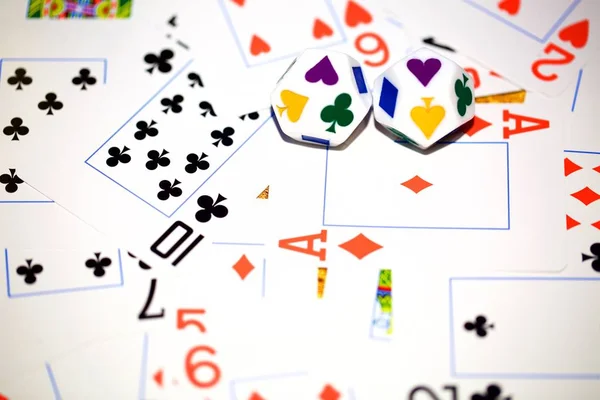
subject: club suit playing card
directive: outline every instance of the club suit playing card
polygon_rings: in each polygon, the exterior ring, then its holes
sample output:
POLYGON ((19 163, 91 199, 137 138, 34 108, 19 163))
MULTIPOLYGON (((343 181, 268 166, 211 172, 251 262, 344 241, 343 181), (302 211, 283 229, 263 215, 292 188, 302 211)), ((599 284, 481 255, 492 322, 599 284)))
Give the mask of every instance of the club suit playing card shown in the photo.
POLYGON ((427 34, 443 37, 455 46, 458 51, 475 58, 501 75, 528 90, 540 92, 552 97, 561 94, 576 77, 575 73, 585 64, 598 47, 596 28, 599 5, 594 1, 555 1, 551 4, 513 0, 500 1, 484 0, 467 0, 443 3, 435 14, 430 11, 434 5, 424 1, 407 8, 405 2, 388 2, 388 6, 407 16, 405 22, 410 29, 427 34))

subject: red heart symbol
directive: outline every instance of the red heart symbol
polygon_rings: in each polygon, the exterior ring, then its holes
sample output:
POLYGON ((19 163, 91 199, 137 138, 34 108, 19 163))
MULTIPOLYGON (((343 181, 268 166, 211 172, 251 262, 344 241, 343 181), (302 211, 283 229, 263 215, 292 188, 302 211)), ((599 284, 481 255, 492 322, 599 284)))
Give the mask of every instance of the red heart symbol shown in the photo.
POLYGON ((564 28, 560 31, 558 36, 562 40, 566 42, 570 42, 572 46, 578 49, 583 47, 586 45, 589 34, 589 21, 590 20, 586 19, 570 25, 564 28))
POLYGON ((520 0, 503 0, 498 3, 498 8, 505 11, 510 15, 512 16, 516 15, 519 11, 520 5, 520 0))
POLYGON ((245 2, 245 0, 231 0, 239 6, 241 7, 244 6, 245 2))
POLYGON ((256 35, 253 35, 251 39, 250 51, 252 55, 257 55, 261 53, 268 53, 271 49, 268 43, 263 40, 263 39, 256 35))
POLYGON ((314 23, 313 28, 313 36, 317 39, 319 39, 325 36, 330 36, 334 33, 330 26, 325 23, 321 20, 317 18, 314 23))
POLYGON ((345 20, 346 24, 350 27, 354 27, 362 23, 368 24, 372 21, 372 17, 370 13, 364 8, 355 2, 351 0, 349 0, 345 12, 345 20))

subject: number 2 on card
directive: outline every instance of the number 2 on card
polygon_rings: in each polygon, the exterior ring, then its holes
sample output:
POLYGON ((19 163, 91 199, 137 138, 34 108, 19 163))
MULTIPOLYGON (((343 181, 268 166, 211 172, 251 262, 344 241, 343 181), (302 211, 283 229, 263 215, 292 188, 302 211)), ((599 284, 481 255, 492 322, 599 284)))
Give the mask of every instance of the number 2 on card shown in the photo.
POLYGON ((545 81, 552 81, 558 78, 557 74, 553 73, 546 75, 540 72, 540 67, 544 65, 562 65, 571 63, 575 58, 573 54, 552 43, 549 43, 544 50, 544 54, 549 54, 553 52, 553 51, 558 53, 563 57, 556 59, 540 59, 534 62, 531 67, 533 74, 539 79, 545 81))

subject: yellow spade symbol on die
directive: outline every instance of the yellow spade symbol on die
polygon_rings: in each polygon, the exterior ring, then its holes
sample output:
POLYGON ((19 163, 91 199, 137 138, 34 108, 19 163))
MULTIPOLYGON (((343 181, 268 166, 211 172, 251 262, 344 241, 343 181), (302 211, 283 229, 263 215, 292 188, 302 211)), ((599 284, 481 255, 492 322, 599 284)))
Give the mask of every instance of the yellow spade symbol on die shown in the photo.
POLYGON ((435 98, 432 97, 422 98, 426 106, 417 106, 412 109, 410 115, 415 124, 416 124, 423 133, 427 139, 430 139, 434 132, 445 116, 445 109, 439 105, 431 107, 431 102, 435 98))
POLYGON ((282 106, 276 106, 278 110, 280 116, 282 116, 283 112, 287 110, 287 116, 290 122, 297 122, 300 118, 302 114, 304 108, 309 98, 307 97, 289 90, 283 90, 280 94, 281 100, 284 105, 282 106))

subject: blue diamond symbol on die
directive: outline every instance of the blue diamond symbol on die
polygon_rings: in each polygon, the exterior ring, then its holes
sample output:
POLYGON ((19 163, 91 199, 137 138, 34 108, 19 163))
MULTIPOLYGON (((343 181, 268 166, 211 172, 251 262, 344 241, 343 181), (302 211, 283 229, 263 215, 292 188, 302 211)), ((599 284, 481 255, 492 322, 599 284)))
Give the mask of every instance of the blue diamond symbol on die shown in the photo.
POLYGON ((381 93, 379 101, 379 107, 382 108, 392 119, 394 116, 397 99, 399 91, 397 87, 392 84, 387 78, 383 78, 382 87, 381 93))

